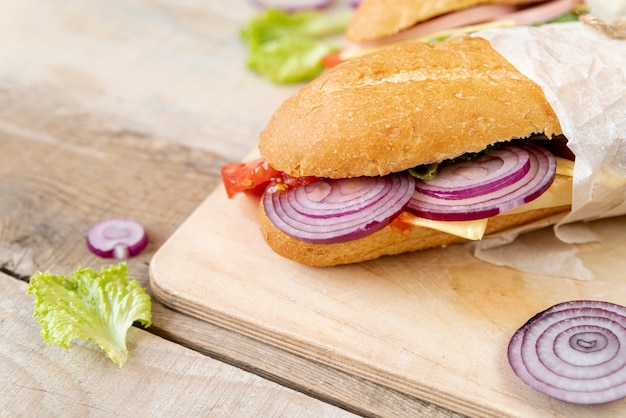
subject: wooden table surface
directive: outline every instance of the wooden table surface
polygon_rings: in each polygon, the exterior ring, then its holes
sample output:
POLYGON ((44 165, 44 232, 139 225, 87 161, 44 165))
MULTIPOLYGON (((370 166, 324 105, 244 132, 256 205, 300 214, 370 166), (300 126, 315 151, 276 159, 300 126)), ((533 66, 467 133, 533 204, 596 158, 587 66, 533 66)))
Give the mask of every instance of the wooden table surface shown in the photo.
POLYGON ((284 416, 339 417, 357 414, 372 416, 423 416, 452 417, 458 414, 260 343, 244 336, 173 311, 153 299, 153 325, 146 330, 131 327, 128 338, 131 358, 121 370, 91 345, 76 341, 68 350, 44 344, 32 314, 32 296, 26 296, 27 280, 38 269, 66 275, 80 266, 98 268, 112 263, 94 256, 85 248, 85 233, 94 222, 118 215, 141 221, 150 236, 149 248, 128 262, 130 275, 150 292, 148 270, 153 254, 220 182, 219 169, 224 163, 243 158, 255 146, 258 134, 275 108, 299 86, 277 86, 248 72, 244 66, 246 50, 238 37, 238 30, 255 12, 245 0, 145 0, 129 2, 121 0, 4 0, 0 5, 0 239, 0 415, 79 416, 284 416))

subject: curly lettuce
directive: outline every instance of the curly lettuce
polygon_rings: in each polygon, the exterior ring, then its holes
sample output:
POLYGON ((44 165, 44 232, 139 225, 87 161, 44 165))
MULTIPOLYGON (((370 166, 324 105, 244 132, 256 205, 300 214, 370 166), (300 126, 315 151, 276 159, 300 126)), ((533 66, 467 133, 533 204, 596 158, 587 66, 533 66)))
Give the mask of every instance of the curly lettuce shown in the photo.
POLYGON ((337 13, 332 15, 321 11, 308 11, 291 13, 269 8, 262 13, 255 16, 241 31, 241 36, 249 48, 247 63, 248 68, 277 83, 291 83, 310 80, 318 75, 323 70, 322 59, 329 54, 339 49, 339 46, 335 45, 325 38, 329 36, 342 34, 346 27, 350 17, 350 13, 337 13))
POLYGON ((47 344, 56 344, 67 349, 74 339, 91 340, 103 349, 107 356, 121 368, 130 356, 126 343, 127 330, 136 322, 145 327, 151 326, 151 298, 136 280, 129 280, 126 263, 122 263, 102 269, 98 272, 88 268, 80 268, 67 277, 46 272, 37 272, 31 277, 27 293, 35 296, 33 315, 42 327, 41 334, 47 344))

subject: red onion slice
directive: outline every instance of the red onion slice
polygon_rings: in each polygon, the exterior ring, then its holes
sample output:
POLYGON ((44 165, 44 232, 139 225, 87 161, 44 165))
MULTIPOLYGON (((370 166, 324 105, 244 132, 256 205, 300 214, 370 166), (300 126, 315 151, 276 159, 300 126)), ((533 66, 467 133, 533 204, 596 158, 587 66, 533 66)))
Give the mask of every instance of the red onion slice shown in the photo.
POLYGON ((331 4, 333 0, 250 0, 250 3, 256 7, 261 9, 272 8, 281 10, 290 13, 311 10, 322 10, 328 8, 331 4))
POLYGON ((577 300, 556 305, 534 316, 513 335, 508 348, 508 359, 513 370, 522 381, 541 393, 566 402, 581 404, 597 404, 611 402, 626 397, 626 307, 603 301, 577 300))
POLYGON ((333 186, 328 182, 296 188, 294 188, 291 204, 294 209, 300 212, 306 212, 312 209, 316 210, 315 217, 324 217, 331 216, 339 210, 343 216, 348 214, 358 212, 362 207, 375 202, 380 199, 383 195, 387 194, 393 185, 393 182, 372 182, 370 178, 364 177, 351 179, 349 182, 336 182, 333 186), (330 194, 331 186, 340 189, 340 193, 330 194), (325 203, 322 208, 318 203, 322 201, 325 203))
POLYGON ((102 221, 92 226, 88 232, 86 240, 88 248, 94 254, 104 258, 126 259, 138 254, 147 246, 148 238, 144 228, 138 223, 133 220, 114 218, 102 221))
POLYGON ((432 181, 416 181, 416 191, 406 208, 418 216, 428 219, 444 221, 462 221, 482 219, 516 208, 537 198, 550 187, 556 173, 556 160, 549 151, 531 142, 522 142, 503 145, 489 154, 475 160, 454 163, 444 167, 432 181))
POLYGON ((413 193, 415 186, 415 179, 407 174, 394 174, 381 177, 363 177, 344 179, 325 179, 307 185, 273 193, 265 192, 263 200, 264 209, 270 221, 282 231, 293 238, 306 242, 330 244, 357 239, 370 234, 385 227, 396 216, 401 212, 413 193))
POLYGON ((527 174, 530 168, 530 155, 521 148, 511 147, 503 147, 485 156, 469 161, 462 161, 444 166, 438 170, 437 175, 434 179, 416 184, 416 189, 427 195, 444 199, 464 199, 471 197, 480 196, 503 188, 519 181, 527 174), (459 188, 459 184, 463 184, 463 188, 459 188))

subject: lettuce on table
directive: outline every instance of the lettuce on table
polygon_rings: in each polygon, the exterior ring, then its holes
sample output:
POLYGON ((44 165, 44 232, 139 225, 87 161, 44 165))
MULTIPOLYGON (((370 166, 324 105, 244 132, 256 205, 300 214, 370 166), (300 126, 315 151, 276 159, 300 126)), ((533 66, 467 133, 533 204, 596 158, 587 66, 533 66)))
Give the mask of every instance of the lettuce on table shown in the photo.
POLYGON ((340 48, 323 38, 328 36, 342 34, 346 27, 350 17, 350 13, 341 13, 331 14, 319 11, 310 11, 290 13, 269 8, 253 18, 241 32, 241 37, 247 44, 249 48, 249 55, 247 61, 248 68, 261 74, 276 83, 290 83, 310 80, 319 74, 323 69, 322 58, 340 48))
POLYGON ((126 263, 122 263, 102 269, 98 272, 88 268, 80 268, 66 277, 45 272, 37 272, 31 277, 27 292, 35 296, 33 315, 42 327, 41 334, 45 342, 68 348, 73 339, 91 340, 103 349, 107 356, 122 368, 129 356, 126 340, 127 331, 135 321, 146 327, 151 325, 151 298, 136 280, 129 280, 126 263))

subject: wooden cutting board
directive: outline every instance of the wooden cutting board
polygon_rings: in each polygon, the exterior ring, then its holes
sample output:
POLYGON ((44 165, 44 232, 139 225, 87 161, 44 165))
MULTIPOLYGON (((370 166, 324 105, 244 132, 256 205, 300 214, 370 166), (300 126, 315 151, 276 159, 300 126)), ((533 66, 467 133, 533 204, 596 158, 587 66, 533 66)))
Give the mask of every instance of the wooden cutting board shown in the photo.
POLYGON ((549 399, 521 383, 510 369, 506 356, 507 343, 515 330, 536 313, 558 302, 584 298, 607 300, 626 305, 625 275, 626 267, 626 216, 591 223, 592 229, 603 238, 602 242, 580 247, 580 257, 597 278, 590 281, 543 277, 485 263, 474 258, 467 246, 461 245, 386 258, 355 265, 325 268, 303 266, 280 257, 266 246, 258 230, 256 200, 242 195, 229 201, 221 187, 206 199, 156 254, 151 264, 151 284, 156 297, 174 309, 247 335, 309 359, 315 360, 399 391, 469 415, 484 416, 549 416, 586 417, 591 414, 612 417, 624 416, 626 400, 593 407, 577 406, 549 399))

